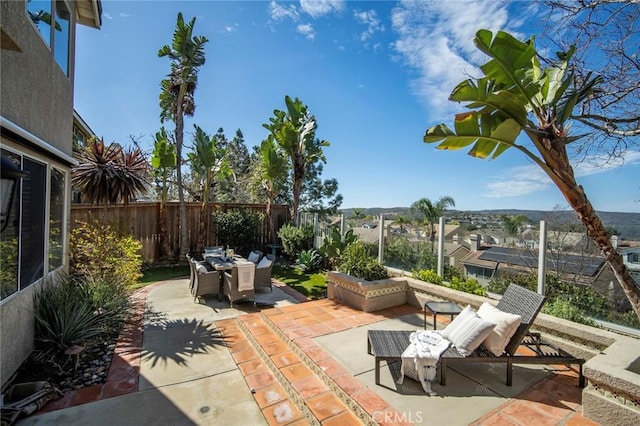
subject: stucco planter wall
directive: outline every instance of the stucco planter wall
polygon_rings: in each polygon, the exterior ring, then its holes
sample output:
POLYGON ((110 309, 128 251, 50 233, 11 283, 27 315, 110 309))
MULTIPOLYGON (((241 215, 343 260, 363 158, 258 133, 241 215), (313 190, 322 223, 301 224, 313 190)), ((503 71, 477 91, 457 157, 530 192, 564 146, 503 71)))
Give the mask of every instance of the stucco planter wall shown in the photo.
POLYGON ((407 303, 407 282, 402 278, 392 278, 376 281, 369 281, 363 280, 338 272, 328 272, 327 294, 329 298, 336 300, 365 312, 371 312, 407 303))
MULTIPOLYGON (((574 355, 588 360, 582 368, 587 384, 582 394, 583 415, 603 425, 640 425, 640 339, 576 323, 540 313, 532 326, 532 330, 539 332, 547 339, 574 355)), ((399 276, 385 280, 370 282, 336 272, 329 272, 328 277, 328 297, 362 310, 368 312, 407 303, 422 309, 426 300, 445 300, 455 302, 462 306, 470 305, 477 308, 484 302, 496 304, 496 300, 461 292, 408 277, 399 276)))

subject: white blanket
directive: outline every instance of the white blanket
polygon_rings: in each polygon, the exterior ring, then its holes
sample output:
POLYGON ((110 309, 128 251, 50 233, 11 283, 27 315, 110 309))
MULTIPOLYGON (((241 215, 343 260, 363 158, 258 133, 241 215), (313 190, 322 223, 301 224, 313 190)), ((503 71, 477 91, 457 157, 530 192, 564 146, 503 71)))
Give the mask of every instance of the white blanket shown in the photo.
POLYGON ((431 383, 436 374, 436 367, 442 353, 446 351, 450 345, 449 341, 441 336, 438 332, 430 330, 422 330, 411 333, 410 338, 410 343, 401 356, 401 366, 400 377, 397 383, 402 384, 405 374, 405 369, 417 372, 417 379, 421 384, 425 392, 429 395, 435 394, 431 389, 431 383))
POLYGON ((250 262, 245 262, 247 263, 237 264, 238 282, 238 291, 240 292, 254 290, 255 272, 255 267, 256 265, 250 262))

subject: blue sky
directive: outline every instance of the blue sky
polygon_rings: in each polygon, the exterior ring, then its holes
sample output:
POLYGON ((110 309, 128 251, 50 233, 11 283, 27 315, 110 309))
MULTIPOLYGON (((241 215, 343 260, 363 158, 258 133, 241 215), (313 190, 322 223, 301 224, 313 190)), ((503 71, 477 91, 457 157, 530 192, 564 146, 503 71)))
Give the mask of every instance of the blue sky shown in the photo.
MULTIPOLYGON (((263 1, 125 1, 103 0, 103 25, 101 30, 77 27, 75 108, 99 137, 126 145, 134 135, 145 150, 151 150, 153 134, 160 128, 158 98, 160 80, 171 70, 168 58, 157 58, 158 49, 171 42, 178 11, 188 20, 197 17, 194 34, 207 37, 206 64, 200 69, 194 118, 187 121, 185 129, 192 131, 194 122, 212 135, 221 126, 229 139, 241 128, 248 147, 260 144, 268 132, 262 126, 273 114, 273 109, 285 109, 284 95, 301 98, 318 120, 317 137, 330 141, 323 177, 338 179, 340 192, 344 197, 343 208, 408 206, 423 196, 435 200, 445 195, 453 197, 459 210, 501 209, 505 208, 547 210, 567 207, 566 201, 546 176, 520 153, 511 149, 494 161, 470 158, 465 151, 447 152, 421 142, 426 128, 442 122, 449 124, 462 107, 446 100, 452 88, 469 75, 478 75, 477 66, 485 60, 471 43, 477 29, 506 30, 524 39, 539 32, 536 4, 532 2, 411 1, 407 2, 326 0, 285 2, 263 1)), ((624 165, 593 168, 584 163, 575 167, 576 175, 595 208, 602 211, 640 212, 640 152, 628 152, 624 165)))

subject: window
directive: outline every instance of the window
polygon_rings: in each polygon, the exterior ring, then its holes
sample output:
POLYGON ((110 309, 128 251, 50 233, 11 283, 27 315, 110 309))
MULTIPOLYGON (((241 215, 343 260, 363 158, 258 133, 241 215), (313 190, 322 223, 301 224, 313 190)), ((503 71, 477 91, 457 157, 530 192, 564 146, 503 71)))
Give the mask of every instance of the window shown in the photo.
MULTIPOLYGON (((4 299, 18 290, 18 265, 19 243, 19 223, 20 201, 19 196, 21 183, 19 179, 14 188, 13 201, 6 228, 0 234, 0 300, 4 299)), ((14 161, 17 167, 21 167, 21 157, 4 150, 1 150, 1 155, 14 161)))
POLYGON ((628 253, 627 258, 628 262, 631 263, 640 263, 640 253, 628 253))
POLYGON ((27 14, 31 21, 39 32, 47 46, 51 49, 54 57, 64 73, 69 76, 69 56, 71 39, 70 39, 72 20, 72 15, 66 1, 60 0, 53 1, 37 0, 27 0, 27 14))
POLYGON ((65 75, 69 75, 69 60, 70 38, 70 31, 71 15, 68 7, 64 1, 56 1, 56 30, 54 33, 54 56, 56 60, 65 74, 65 75))
POLYGON ((65 265, 64 255, 65 251, 66 219, 65 215, 67 178, 68 172, 51 166, 45 163, 21 154, 2 149, 0 154, 12 160, 30 175, 19 180, 15 186, 14 197, 7 226, 0 234, 0 300, 4 300, 11 295, 25 288, 44 277, 45 273, 65 265))
POLYGON ((27 3, 27 14, 40 33, 47 46, 51 47, 51 29, 52 15, 51 11, 52 3, 51 1, 45 1, 29 0, 27 3))
POLYGON ((51 168, 50 191, 49 237, 49 272, 63 265, 63 261, 64 227, 65 189, 66 181, 64 172, 55 168, 51 168))
POLYGON ((24 288, 43 277, 44 271, 45 237, 46 180, 47 172, 46 165, 25 157, 23 161, 23 170, 29 172, 29 176, 22 179, 22 201, 20 246, 20 289, 24 288))

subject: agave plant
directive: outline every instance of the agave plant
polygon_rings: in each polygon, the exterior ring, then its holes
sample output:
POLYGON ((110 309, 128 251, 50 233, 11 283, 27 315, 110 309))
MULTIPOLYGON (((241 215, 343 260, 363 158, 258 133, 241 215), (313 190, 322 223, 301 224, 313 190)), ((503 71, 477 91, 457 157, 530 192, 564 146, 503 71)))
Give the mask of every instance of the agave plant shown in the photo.
POLYGON ((311 272, 318 269, 322 261, 322 257, 318 251, 314 249, 301 251, 296 261, 296 267, 303 272, 311 272))

